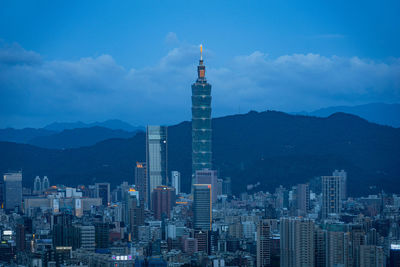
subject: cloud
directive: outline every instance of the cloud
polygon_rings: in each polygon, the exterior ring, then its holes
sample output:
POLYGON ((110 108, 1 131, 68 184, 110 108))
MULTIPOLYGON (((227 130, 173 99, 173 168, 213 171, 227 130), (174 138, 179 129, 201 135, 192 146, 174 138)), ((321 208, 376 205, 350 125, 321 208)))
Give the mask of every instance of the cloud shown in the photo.
POLYGON ((41 58, 40 55, 32 51, 27 51, 22 48, 19 44, 15 43, 14 43, 10 45, 1 40, 0 41, 0 64, 14 65, 21 64, 26 64, 30 65, 33 64, 37 64, 41 62, 41 58))
MULTIPOLYGON (((0 127, 11 126, 40 126, 53 121, 90 121, 117 118, 137 124, 168 124, 190 119, 191 85, 196 80, 196 67, 198 60, 198 46, 190 45, 181 45, 170 50, 156 65, 138 69, 127 69, 120 65, 109 55, 85 58, 75 61, 45 61, 37 53, 25 50, 17 45, 0 47, 0 127)), ((395 59, 385 62, 380 62, 354 57, 323 56, 316 54, 293 54, 272 58, 259 50, 247 55, 237 56, 224 67, 217 68, 207 64, 207 56, 205 60, 207 68, 207 79, 212 84, 213 104, 213 115, 218 116, 235 113, 239 111, 274 109, 288 111, 310 110, 333 105, 348 105, 375 102, 400 102, 400 59, 395 59)))

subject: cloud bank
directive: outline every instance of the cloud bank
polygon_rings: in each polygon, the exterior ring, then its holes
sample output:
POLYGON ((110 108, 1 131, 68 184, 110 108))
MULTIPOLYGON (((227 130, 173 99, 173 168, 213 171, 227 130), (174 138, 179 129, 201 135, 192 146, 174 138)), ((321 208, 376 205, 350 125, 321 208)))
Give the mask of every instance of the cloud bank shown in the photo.
MULTIPOLYGON (((111 55, 82 58, 76 61, 50 61, 33 51, 28 51, 17 44, 0 43, 0 127, 23 127, 28 126, 39 127, 54 121, 91 121, 118 118, 134 124, 169 124, 190 119, 191 93, 190 86, 196 78, 196 66, 198 62, 198 46, 178 43, 176 35, 170 33, 165 40, 178 45, 166 54, 156 65, 138 69, 128 69, 118 64, 111 55)), ((276 109, 286 111, 310 110, 333 105, 352 105, 373 102, 400 102, 400 58, 395 58, 382 62, 354 57, 323 56, 316 54, 294 54, 271 58, 265 53, 256 51, 249 55, 236 56, 223 67, 214 67, 205 61, 207 68, 206 77, 213 87, 213 115, 218 116, 254 110, 276 109)))

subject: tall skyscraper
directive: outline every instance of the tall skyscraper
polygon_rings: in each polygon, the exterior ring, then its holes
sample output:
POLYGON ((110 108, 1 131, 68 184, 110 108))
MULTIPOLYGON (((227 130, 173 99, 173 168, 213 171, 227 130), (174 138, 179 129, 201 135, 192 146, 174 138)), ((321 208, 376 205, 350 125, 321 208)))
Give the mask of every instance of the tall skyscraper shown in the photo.
POLYGON ((269 220, 261 220, 257 227, 257 267, 269 267, 271 263, 271 232, 269 220))
POLYGON ((47 176, 44 176, 42 182, 42 191, 43 191, 47 190, 50 186, 50 184, 49 180, 47 176))
POLYGON ((296 218, 281 218, 280 223, 280 231, 281 235, 280 244, 280 249, 281 253, 280 264, 281 267, 307 267, 314 266, 314 221, 306 218, 294 217, 296 218))
POLYGON ((194 228, 198 230, 202 230, 206 231, 211 229, 212 215, 212 204, 211 185, 207 184, 194 184, 193 187, 194 200, 193 202, 194 224, 194 228))
POLYGON ((97 183, 95 184, 96 196, 97 198, 101 198, 102 200, 102 205, 107 206, 109 205, 110 201, 110 184, 108 183, 97 183))
POLYGON ((139 198, 143 201, 145 206, 147 206, 149 201, 148 196, 148 189, 147 172, 146 163, 141 162, 137 162, 136 164, 135 171, 135 186, 137 190, 139 193, 139 198))
POLYGON ((195 173, 195 180, 196 184, 210 184, 211 186, 212 198, 212 202, 216 204, 217 198, 217 192, 218 190, 217 185, 218 181, 217 172, 218 171, 206 169, 201 169, 203 170, 197 170, 195 173))
POLYGON ((302 216, 303 216, 307 214, 309 212, 310 208, 310 194, 309 185, 307 184, 298 184, 297 186, 296 193, 297 209, 299 214, 297 215, 302 216))
POLYGON ((327 218, 329 214, 339 214, 341 210, 341 184, 340 186, 341 177, 339 176, 322 176, 322 218, 327 218))
POLYGON ((22 172, 15 172, 11 173, 8 173, 4 174, 3 179, 4 183, 5 207, 6 210, 13 210, 16 208, 20 209, 22 204, 22 172))
POLYGON ((192 86, 192 185, 195 184, 194 177, 196 171, 206 168, 208 169, 212 169, 212 145, 211 141, 212 139, 211 116, 211 85, 207 81, 205 77, 205 65, 203 65, 202 51, 202 47, 200 47, 201 51, 201 55, 198 68, 198 77, 196 81, 192 86))
POLYGON ((181 192, 180 190, 181 186, 180 188, 181 180, 181 176, 180 172, 176 171, 172 171, 171 174, 171 186, 175 188, 177 196, 181 192))
POLYGON ((170 214, 172 207, 175 202, 175 189, 170 187, 164 186, 159 186, 153 190, 152 195, 152 209, 154 213, 154 217, 158 220, 161 220, 164 216, 168 218, 170 218, 170 214))
POLYGON ((39 176, 36 176, 34 180, 34 183, 33 194, 37 195, 42 193, 42 184, 41 180, 39 176))
POLYGON ((338 171, 340 170, 335 170, 332 175, 333 176, 337 176, 341 177, 340 181, 341 193, 341 199, 344 200, 347 198, 347 174, 344 170, 338 171))
POLYGON ((168 184, 167 171, 167 126, 147 126, 146 137, 146 161, 148 181, 148 196, 150 197, 152 192, 157 186, 164 185, 168 184))

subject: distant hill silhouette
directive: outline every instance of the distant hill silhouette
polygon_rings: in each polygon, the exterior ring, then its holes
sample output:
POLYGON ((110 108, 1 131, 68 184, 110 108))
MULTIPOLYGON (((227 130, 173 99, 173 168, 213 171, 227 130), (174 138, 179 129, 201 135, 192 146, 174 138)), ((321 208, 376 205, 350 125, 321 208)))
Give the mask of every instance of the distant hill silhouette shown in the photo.
MULTIPOLYGON (((221 177, 232 177, 233 192, 238 193, 246 190, 246 185, 260 182, 259 190, 271 190, 280 185, 289 186, 308 181, 316 176, 330 175, 334 169, 345 169, 348 173, 350 194, 357 195, 371 193, 370 187, 375 186, 388 192, 400 192, 400 129, 374 124, 353 115, 337 113, 325 118, 291 115, 282 112, 266 111, 224 117, 213 119, 213 167, 218 170, 221 177)), ((66 150, 44 149, 29 145, 4 142, 0 142, 0 172, 22 169, 24 174, 24 183, 31 184, 35 175, 48 175, 53 183, 63 183, 69 185, 86 184, 98 181, 107 181, 115 185, 125 181, 133 184, 134 178, 133 173, 135 161, 145 161, 145 132, 140 132, 130 139, 113 139, 102 141, 92 146, 66 150)), ((170 126, 168 130, 169 171, 176 170, 182 172, 182 189, 189 192, 191 171, 191 122, 183 122, 177 125, 170 126)))
POLYGON ((356 115, 365 119, 371 122, 377 123, 382 125, 386 125, 394 127, 400 127, 400 104, 371 103, 369 104, 354 106, 338 106, 319 109, 315 111, 307 113, 308 112, 301 112, 297 114, 314 116, 321 117, 327 117, 335 113, 339 112, 343 112, 356 115))
POLYGON ((5 141, 21 143, 26 143, 30 140, 34 138, 42 136, 42 137, 47 136, 57 133, 54 131, 43 129, 27 128, 21 129, 7 128, 5 129, 0 129, 0 141, 5 141))
POLYGON ((61 149, 70 148, 75 148, 94 145, 98 142, 113 138, 129 138, 135 135, 136 132, 129 132, 121 130, 114 130, 107 128, 96 126, 95 127, 64 130, 61 132, 48 136, 40 136, 32 139, 27 142, 29 144, 45 148, 57 148, 61 149))
POLYGON ((114 119, 112 120, 107 120, 103 122, 85 123, 80 121, 76 122, 55 122, 45 126, 44 129, 54 131, 59 131, 59 132, 64 130, 80 128, 88 128, 95 127, 95 126, 107 128, 115 130, 122 130, 126 131, 133 132, 140 130, 144 130, 144 127, 140 126, 133 126, 130 124, 120 120, 114 119))

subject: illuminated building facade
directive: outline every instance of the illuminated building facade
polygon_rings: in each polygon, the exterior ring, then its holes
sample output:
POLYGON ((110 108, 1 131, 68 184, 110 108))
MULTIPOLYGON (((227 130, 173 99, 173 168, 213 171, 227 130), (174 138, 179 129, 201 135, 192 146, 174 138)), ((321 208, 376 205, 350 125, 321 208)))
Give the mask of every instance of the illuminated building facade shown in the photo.
MULTIPOLYGON (((201 56, 198 68, 198 77, 196 81, 192 86, 192 185, 195 184, 194 175, 197 170, 208 169, 212 169, 212 139, 211 116, 211 85, 207 81, 205 77, 205 67, 203 64, 202 54, 201 56)), ((201 54, 202 52, 202 46, 201 48, 201 54)))

